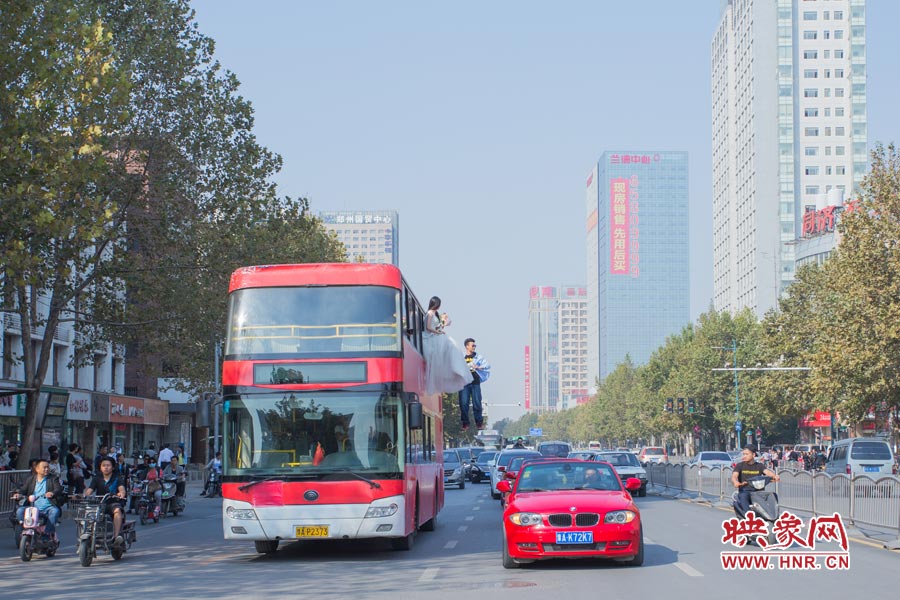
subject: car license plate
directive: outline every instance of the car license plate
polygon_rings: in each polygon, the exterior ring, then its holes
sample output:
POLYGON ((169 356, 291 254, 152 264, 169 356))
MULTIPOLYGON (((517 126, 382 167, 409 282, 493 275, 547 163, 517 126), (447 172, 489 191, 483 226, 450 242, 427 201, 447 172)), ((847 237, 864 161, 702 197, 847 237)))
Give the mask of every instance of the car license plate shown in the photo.
POLYGON ((295 526, 295 538, 327 538, 329 535, 329 526, 295 526))
POLYGON ((878 472, 880 471, 880 467, 876 466, 865 466, 864 468, 864 472, 878 472))
POLYGON ((593 532, 589 531, 570 531, 566 532, 556 532, 556 544, 589 544, 593 543, 593 532))

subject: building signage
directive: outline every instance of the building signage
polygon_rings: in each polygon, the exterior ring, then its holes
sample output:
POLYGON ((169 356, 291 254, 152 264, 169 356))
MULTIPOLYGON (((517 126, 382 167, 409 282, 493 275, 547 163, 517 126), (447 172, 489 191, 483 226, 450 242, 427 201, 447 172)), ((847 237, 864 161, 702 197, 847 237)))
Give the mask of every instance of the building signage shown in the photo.
POLYGON ((799 427, 803 428, 818 427, 831 427, 831 416, 830 412, 818 411, 808 413, 805 417, 801 417, 799 421, 799 427))
POLYGON ((144 419, 143 423, 146 425, 169 425, 169 403, 163 400, 151 399, 143 399, 144 419))
POLYGON ((629 271, 629 198, 628 192, 629 181, 625 178, 610 179, 610 273, 614 275, 627 275, 629 271))
POLYGON ((628 188, 629 226, 629 272, 632 277, 638 277, 640 273, 639 242, 639 179, 637 175, 633 175, 630 179, 628 188))
POLYGON ((632 164, 639 165, 641 164, 646 165, 660 161, 660 156, 658 153, 651 156, 646 154, 638 155, 621 155, 615 154, 611 155, 609 160, 610 164, 632 164))
POLYGON ((140 424, 144 423, 144 399, 119 396, 110 396, 109 401, 109 420, 113 423, 127 423, 140 424))
POLYGON ((83 392, 73 392, 69 394, 66 410, 66 418, 71 421, 91 421, 92 410, 92 404, 90 394, 83 392))
POLYGON ((836 218, 840 211, 838 206, 829 206, 819 210, 809 210, 803 215, 802 226, 802 237, 810 237, 834 231, 836 218))
POLYGON ((373 214, 369 212, 348 212, 346 213, 324 213, 320 215, 324 223, 333 224, 392 224, 393 219, 391 215, 383 214, 373 214))
POLYGON ((27 398, 25 394, 10 394, 6 395, 0 395, 0 416, 23 417, 25 413, 25 409, 27 398))
POLYGON ((530 385, 531 381, 530 372, 530 346, 525 346, 525 409, 528 410, 531 408, 531 402, 530 385))

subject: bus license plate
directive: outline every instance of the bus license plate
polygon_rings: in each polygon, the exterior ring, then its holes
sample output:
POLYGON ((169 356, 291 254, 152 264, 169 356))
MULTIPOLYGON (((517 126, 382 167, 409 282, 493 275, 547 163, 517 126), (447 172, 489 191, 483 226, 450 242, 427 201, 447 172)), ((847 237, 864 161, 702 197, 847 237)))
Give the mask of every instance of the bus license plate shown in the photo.
POLYGON ((589 531, 570 531, 568 532, 556 532, 556 544, 593 544, 593 532, 589 531))
POLYGON ((329 535, 329 526, 295 526, 295 538, 327 538, 329 535))

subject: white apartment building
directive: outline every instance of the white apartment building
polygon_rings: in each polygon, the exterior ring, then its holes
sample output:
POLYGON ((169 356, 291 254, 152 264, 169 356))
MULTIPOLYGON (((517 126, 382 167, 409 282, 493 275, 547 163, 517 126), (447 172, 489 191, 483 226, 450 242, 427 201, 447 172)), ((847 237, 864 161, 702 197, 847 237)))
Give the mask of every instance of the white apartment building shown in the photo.
POLYGON ((573 407, 588 400, 589 396, 587 356, 588 352, 587 335, 587 291, 584 285, 535 286, 530 289, 529 310, 529 342, 526 355, 528 363, 526 367, 526 410, 537 413, 555 412, 573 407))
POLYGON ((823 206, 823 198, 852 197, 867 169, 865 0, 723 0, 721 21, 711 43, 713 185, 714 305, 717 310, 737 311, 748 306, 758 315, 775 306, 780 293, 794 280, 796 241, 800 237, 803 213, 810 207, 823 206))

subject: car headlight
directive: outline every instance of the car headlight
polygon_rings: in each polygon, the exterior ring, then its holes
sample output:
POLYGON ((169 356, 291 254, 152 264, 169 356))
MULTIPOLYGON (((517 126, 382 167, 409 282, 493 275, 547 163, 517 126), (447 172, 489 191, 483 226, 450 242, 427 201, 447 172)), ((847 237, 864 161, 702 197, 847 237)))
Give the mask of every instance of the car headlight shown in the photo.
POLYGON ((615 511, 607 513, 604 518, 604 523, 613 524, 623 524, 632 522, 637 515, 633 511, 625 510, 620 511, 615 511))
POLYGON ((509 516, 510 521, 517 525, 524 526, 533 526, 542 524, 542 519, 540 514, 536 513, 515 513, 509 516))
POLYGON ((375 506, 369 507, 364 518, 371 518, 388 517, 394 515, 398 510, 398 506, 395 502, 387 506, 375 506))
POLYGON ((461 473, 461 468, 456 468, 453 472, 453 476, 459 476, 461 473))
POLYGON ((254 509, 237 509, 231 506, 226 508, 226 514, 229 518, 243 520, 251 520, 257 518, 254 509))

